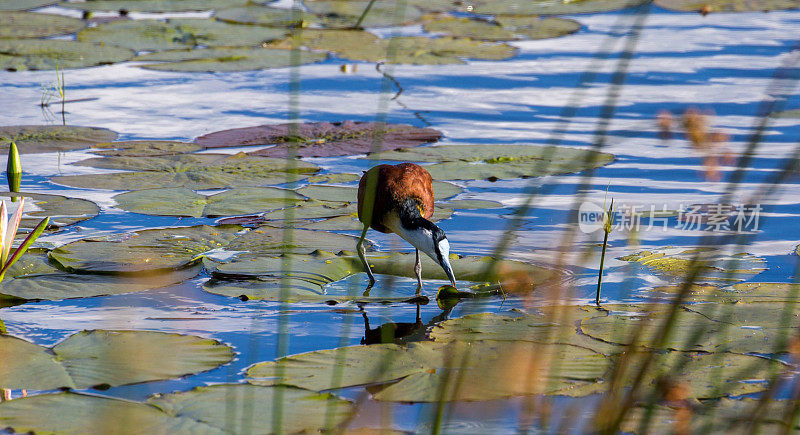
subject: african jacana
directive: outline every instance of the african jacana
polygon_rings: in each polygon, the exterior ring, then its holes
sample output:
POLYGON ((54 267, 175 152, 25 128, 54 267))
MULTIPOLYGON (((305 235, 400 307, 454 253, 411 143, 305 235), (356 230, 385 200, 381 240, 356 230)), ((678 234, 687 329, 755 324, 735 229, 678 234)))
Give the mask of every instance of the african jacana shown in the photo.
POLYGON ((385 233, 395 233, 416 248, 415 272, 418 282, 418 293, 422 286, 420 250, 437 262, 443 269, 455 288, 455 278, 449 260, 449 243, 444 232, 429 219, 434 211, 434 196, 432 186, 432 178, 428 171, 418 165, 411 163, 402 163, 397 165, 382 164, 372 168, 364 173, 359 183, 358 194, 358 216, 364 227, 357 245, 358 254, 370 279, 369 289, 374 285, 375 279, 366 258, 364 244, 364 239, 369 228, 385 233))

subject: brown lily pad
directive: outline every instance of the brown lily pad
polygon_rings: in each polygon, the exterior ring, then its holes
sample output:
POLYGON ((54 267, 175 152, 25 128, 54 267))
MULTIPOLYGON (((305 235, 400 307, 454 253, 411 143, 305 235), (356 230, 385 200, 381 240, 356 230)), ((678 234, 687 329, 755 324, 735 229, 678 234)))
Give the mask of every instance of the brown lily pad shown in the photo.
POLYGON ((373 122, 361 122, 345 121, 336 123, 319 122, 300 124, 289 124, 267 125, 226 130, 208 134, 197 138, 196 143, 207 148, 212 148, 236 146, 271 145, 276 146, 249 153, 253 155, 276 157, 286 157, 291 154, 301 157, 322 157, 367 154, 374 150, 391 150, 414 147, 427 143, 435 142, 442 136, 442 132, 429 128, 419 128, 403 124, 388 124, 373 122))

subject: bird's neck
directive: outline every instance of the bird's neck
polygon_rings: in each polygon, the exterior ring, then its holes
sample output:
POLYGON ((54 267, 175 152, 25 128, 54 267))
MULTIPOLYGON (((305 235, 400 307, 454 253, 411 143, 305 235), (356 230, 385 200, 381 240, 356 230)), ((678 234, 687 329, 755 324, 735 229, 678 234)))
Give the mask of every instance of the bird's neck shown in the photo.
POLYGON ((423 217, 422 216, 421 210, 419 202, 413 199, 409 199, 401 203, 397 210, 399 225, 404 231, 419 231, 429 226, 431 222, 423 217))

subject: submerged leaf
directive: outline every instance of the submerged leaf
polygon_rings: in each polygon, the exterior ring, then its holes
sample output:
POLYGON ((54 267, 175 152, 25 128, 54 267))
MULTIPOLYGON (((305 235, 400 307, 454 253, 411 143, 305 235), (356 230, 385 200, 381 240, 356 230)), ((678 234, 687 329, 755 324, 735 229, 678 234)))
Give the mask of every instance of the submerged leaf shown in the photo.
POLYGON ((522 177, 531 177, 576 172, 605 165, 613 161, 614 155, 575 148, 520 145, 442 145, 405 150, 389 151, 372 156, 379 160, 393 160, 419 162, 439 162, 425 167, 435 179, 454 180, 493 179, 506 179, 522 177))
POLYGON ((275 145, 249 154, 254 155, 276 157, 285 157, 289 155, 295 155, 299 157, 324 157, 370 153, 374 148, 378 150, 413 147, 436 141, 441 137, 441 132, 430 128, 419 128, 403 124, 389 124, 373 122, 359 122, 345 121, 336 123, 317 122, 298 124, 282 124, 240 128, 215 132, 198 137, 195 142, 207 148, 236 146, 275 145))
MULTIPOLYGON (((46 40, 28 39, 0 39, 0 69, 11 71, 67 69, 72 68, 79 68, 116 63, 131 59, 136 54, 131 50, 120 47, 67 40, 50 39, 46 40)), ((114 140, 115 136, 110 138, 105 138, 101 141, 114 140)))
POLYGON ((212 369, 231 360, 234 354, 229 347, 217 341, 194 336, 145 331, 117 331, 93 330, 76 333, 50 349, 38 346, 23 340, 8 336, 0 336, 0 383, 4 388, 45 390, 64 387, 83 389, 103 384, 113 386, 172 378, 212 369))
POLYGON ((122 190, 130 190, 132 186, 141 189, 168 187, 185 187, 193 190, 277 184, 300 180, 307 174, 316 172, 319 168, 312 163, 247 155, 241 153, 234 155, 200 154, 186 154, 170 156, 92 158, 76 163, 80 165, 109 169, 131 170, 136 172, 79 175, 52 177, 54 182, 74 187, 122 190), (285 172, 289 166, 293 167, 292 172, 285 172))
POLYGON ((37 38, 74 33, 86 26, 83 20, 57 15, 40 13, 22 12, 0 12, 0 38, 37 38))
MULTIPOLYGON (((20 153, 24 154, 74 150, 92 147, 99 143, 113 140, 117 137, 117 133, 110 130, 100 128, 45 125, 40 126, 30 125, 22 126, 0 126, 0 152, 7 153, 11 142, 15 142, 20 153)), ((0 65, 2 62, 2 55, 0 55, 0 65)), ((0 39, 0 44, 4 43, 0 39)))

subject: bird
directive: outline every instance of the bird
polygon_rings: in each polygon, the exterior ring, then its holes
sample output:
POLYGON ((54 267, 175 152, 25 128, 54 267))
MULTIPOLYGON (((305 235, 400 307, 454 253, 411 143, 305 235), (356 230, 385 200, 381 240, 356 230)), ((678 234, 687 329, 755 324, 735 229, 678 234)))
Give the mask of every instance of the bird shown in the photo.
POLYGON ((396 165, 382 164, 365 171, 360 180, 358 190, 358 218, 363 224, 363 230, 356 246, 358 254, 369 277, 370 282, 367 291, 375 284, 375 278, 366 259, 364 240, 369 228, 385 233, 395 233, 416 248, 416 261, 414 269, 418 283, 417 294, 421 291, 422 285, 420 251, 426 254, 440 265, 455 288, 456 282, 453 270, 449 261, 450 246, 444 231, 429 220, 434 210, 433 180, 429 172, 419 165, 412 163, 401 163, 396 165))

